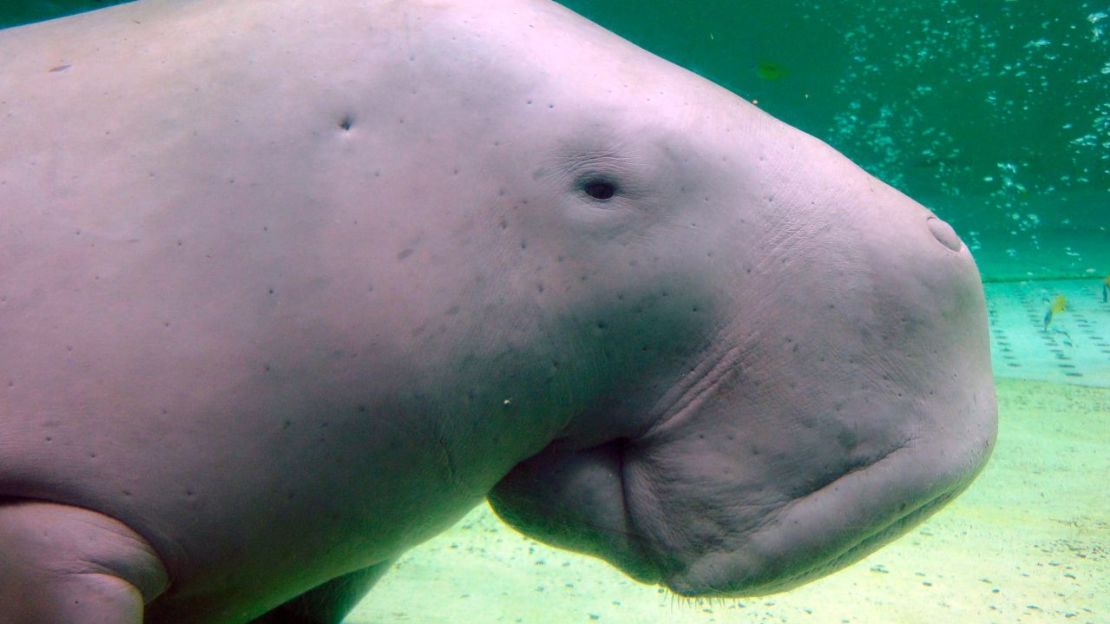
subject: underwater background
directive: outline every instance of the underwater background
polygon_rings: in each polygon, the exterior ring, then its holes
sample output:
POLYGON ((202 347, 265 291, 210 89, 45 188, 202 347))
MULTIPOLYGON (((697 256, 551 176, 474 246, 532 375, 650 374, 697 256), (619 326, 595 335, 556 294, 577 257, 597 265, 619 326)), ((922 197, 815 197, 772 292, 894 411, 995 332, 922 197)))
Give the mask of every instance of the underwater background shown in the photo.
MULTIPOLYGON (((917 530, 844 571, 788 593, 743 600, 686 601, 630 581, 602 562, 542 546, 518 535, 480 507, 449 531, 406 555, 346 621, 353 623, 424 622, 432 623, 697 622, 925 623, 1110 622, 1110 247, 1110 2, 1079 0, 565 0, 561 3, 631 40, 736 92, 782 120, 822 139, 877 176, 926 205, 954 226, 977 258, 987 295, 1000 421, 997 449, 984 473, 964 495, 917 530)), ((0 0, 0 28, 114 4, 110 1, 0 0)))

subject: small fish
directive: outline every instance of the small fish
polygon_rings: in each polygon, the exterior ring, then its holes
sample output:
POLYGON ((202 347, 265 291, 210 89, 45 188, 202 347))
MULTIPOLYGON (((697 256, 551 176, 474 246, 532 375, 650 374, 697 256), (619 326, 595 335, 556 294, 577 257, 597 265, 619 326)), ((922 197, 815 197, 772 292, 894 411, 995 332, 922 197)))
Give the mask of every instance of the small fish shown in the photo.
POLYGON ((1054 315, 1066 311, 1067 303, 1066 297, 1060 293, 1053 299, 1044 316, 1043 330, 1047 331, 1054 315))
POLYGON ((756 75, 765 80, 774 81, 778 80, 786 76, 788 72, 782 65, 768 60, 761 60, 757 62, 756 75))
POLYGON ((1054 299, 1050 310, 1054 313, 1058 313, 1066 311, 1067 301, 1065 295, 1057 295, 1054 299))

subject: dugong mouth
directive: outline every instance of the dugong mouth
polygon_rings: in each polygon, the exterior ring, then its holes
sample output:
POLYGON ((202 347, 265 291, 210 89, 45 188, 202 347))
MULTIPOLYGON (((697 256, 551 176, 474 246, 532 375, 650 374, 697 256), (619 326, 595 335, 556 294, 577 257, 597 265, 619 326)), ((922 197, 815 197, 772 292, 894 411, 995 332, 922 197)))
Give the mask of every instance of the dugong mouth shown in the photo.
MULTIPOLYGON (((955 491, 937 497, 882 526, 874 527, 865 535, 853 534, 852 538, 840 541, 839 548, 831 546, 807 552, 800 546, 792 546, 794 557, 787 553, 751 552, 714 555, 701 558, 687 569, 667 576, 663 582, 670 591, 686 597, 710 596, 719 597, 739 597, 765 595, 789 590, 857 562, 902 535, 939 509, 959 493, 955 491), (789 573, 789 569, 801 570, 789 573)), ((771 534, 775 530, 798 537, 798 543, 813 541, 796 529, 783 530, 779 521, 763 535, 752 536, 755 542, 783 541, 782 537, 771 534)))
POLYGON ((869 466, 844 475, 812 493, 784 504, 756 528, 731 545, 729 539, 678 568, 660 575, 661 582, 676 594, 689 597, 705 596, 732 597, 762 595, 788 590, 856 562, 905 533, 942 507, 966 488, 985 463, 991 447, 985 448, 978 466, 947 471, 943 474, 924 468, 919 449, 907 446, 891 453, 869 466))
MULTIPOLYGON (((798 482, 784 471, 805 465, 797 458, 769 472, 757 471, 750 475, 773 475, 769 484, 756 479, 733 481, 712 478, 722 472, 736 477, 743 468, 726 464, 700 446, 694 455, 641 441, 619 441, 574 451, 555 445, 516 466, 489 495, 491 506, 507 522, 541 541, 604 558, 641 582, 663 585, 679 596, 736 597, 762 595, 788 590, 855 562, 910 530, 963 491, 985 465, 996 439, 992 420, 980 435, 916 437, 900 440, 868 461, 844 468, 808 491, 797 491, 798 482)), ((984 414, 993 413, 993 399, 971 408, 984 414)))

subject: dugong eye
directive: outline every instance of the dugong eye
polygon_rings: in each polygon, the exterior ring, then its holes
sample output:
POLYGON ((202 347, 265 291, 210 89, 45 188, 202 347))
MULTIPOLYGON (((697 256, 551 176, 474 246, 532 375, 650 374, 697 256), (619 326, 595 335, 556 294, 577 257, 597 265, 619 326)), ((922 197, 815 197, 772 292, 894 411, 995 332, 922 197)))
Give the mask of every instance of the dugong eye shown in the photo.
POLYGON ((616 193, 616 186, 612 181, 602 178, 589 178, 583 182, 582 189, 586 194, 595 199, 604 201, 613 197, 616 193))

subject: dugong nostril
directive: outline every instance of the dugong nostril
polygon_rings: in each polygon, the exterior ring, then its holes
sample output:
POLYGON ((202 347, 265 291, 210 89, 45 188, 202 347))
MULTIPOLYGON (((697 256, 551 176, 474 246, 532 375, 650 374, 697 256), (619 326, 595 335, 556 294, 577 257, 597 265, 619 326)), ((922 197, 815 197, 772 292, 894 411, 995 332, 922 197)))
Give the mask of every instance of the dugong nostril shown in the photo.
POLYGON ((928 227, 935 238, 945 246, 953 251, 959 251, 962 247, 962 241, 951 226, 944 221, 934 216, 928 216, 927 221, 928 227))

